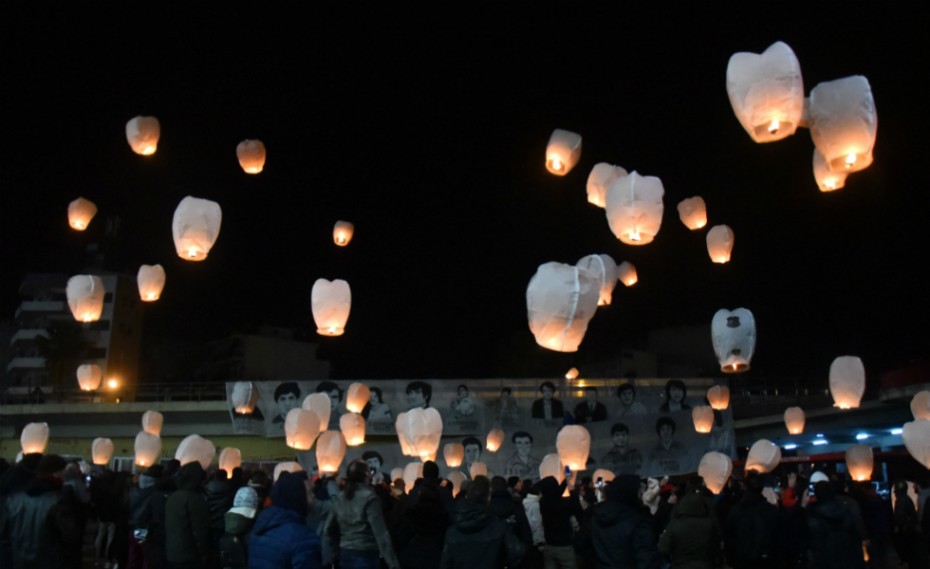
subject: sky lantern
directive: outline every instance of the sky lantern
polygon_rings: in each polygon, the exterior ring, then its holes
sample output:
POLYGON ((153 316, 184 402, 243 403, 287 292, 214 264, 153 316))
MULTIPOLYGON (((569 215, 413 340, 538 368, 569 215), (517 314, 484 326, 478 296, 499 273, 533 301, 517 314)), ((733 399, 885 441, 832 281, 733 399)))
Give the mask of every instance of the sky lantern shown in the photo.
POLYGON ((400 415, 395 423, 402 446, 406 443, 409 451, 415 453, 407 456, 418 456, 423 460, 433 460, 438 452, 443 426, 441 416, 435 408, 415 408, 400 415))
POLYGON ((732 462, 729 456, 719 452, 712 451, 705 454, 700 461, 698 468, 698 475, 702 477, 707 488, 714 494, 719 494, 725 486, 732 472, 732 462))
POLYGON ((103 378, 103 371, 100 365, 96 364, 83 364, 78 366, 76 374, 79 387, 82 391, 95 391, 100 388, 103 378))
POLYGON ((163 416, 159 411, 149 410, 142 415, 141 423, 144 431, 150 434, 156 435, 160 435, 163 425, 163 416))
POLYGON ((740 123, 754 141, 760 143, 777 141, 793 134, 802 118, 804 107, 804 89, 800 65, 794 53, 788 45, 777 41, 760 54, 741 52, 732 55, 728 64, 726 76, 726 87, 733 110, 740 123))
POLYGON ((361 413, 370 400, 370 390, 365 384, 356 382, 349 385, 346 394, 346 407, 348 411, 355 413, 361 413))
POLYGON ((562 463, 573 471, 578 471, 585 470, 589 454, 591 441, 590 434, 586 428, 580 425, 566 425, 560 429, 557 435, 556 442, 556 446, 558 454, 562 463))
POLYGON ((619 276, 617 266, 615 262, 609 255, 603 254, 593 254, 584 257, 577 262, 575 266, 588 271, 594 275, 599 285, 599 292, 598 305, 603 306, 610 305, 612 298, 612 293, 617 283, 619 276))
POLYGON ((137 275, 137 283, 141 300, 145 302, 152 302, 158 300, 165 285, 166 277, 164 269, 160 264, 152 265, 146 265, 141 265, 137 275))
POLYGON ((443 455, 447 467, 452 468, 456 468, 461 465, 464 459, 464 446, 460 443, 446 443, 443 448, 443 455))
POLYGON ((302 408, 306 410, 314 412, 319 419, 320 424, 319 429, 326 430, 328 426, 331 417, 332 407, 331 399, 327 393, 323 392, 309 394, 302 402, 302 408))
POLYGON ((905 423, 902 432, 902 439, 909 454, 918 462, 928 469, 930 469, 930 421, 922 419, 918 419, 914 421, 905 423))
POLYGON ((587 180, 586 189, 588 202, 601 208, 605 208, 605 196, 607 188, 615 181, 624 176, 628 175, 628 171, 621 167, 602 162, 595 165, 592 169, 587 180))
POLYGON ((88 226, 90 222, 97 212, 97 206, 92 202, 82 197, 80 197, 69 203, 68 214, 69 226, 78 231, 84 231, 88 226))
POLYGON ((745 467, 747 471, 754 470, 760 473, 767 473, 777 467, 781 460, 781 451, 779 447, 767 439, 760 439, 753 444, 750 449, 746 460, 745 467))
POLYGON ((391 470, 390 476, 392 484, 396 480, 403 479, 403 473, 404 469, 401 467, 396 467, 391 470))
POLYGON ((220 453, 218 463, 218 468, 223 470, 231 475, 235 468, 241 467, 242 457, 241 452, 238 448, 230 447, 225 447, 220 453))
POLYGON ((722 224, 712 227, 708 232, 706 238, 708 253, 713 263, 723 264, 729 262, 734 243, 735 237, 731 228, 726 225, 722 224))
POLYGON ((661 226, 664 207, 663 203, 664 189, 660 178, 652 176, 641 176, 635 170, 632 173, 616 180, 609 186, 605 196, 605 208, 609 226, 614 235, 622 242, 629 245, 644 245, 652 242, 661 226))
POLYGON ((200 463, 204 470, 208 470, 215 456, 216 450, 212 442, 196 434, 192 434, 184 438, 180 443, 175 454, 175 459, 180 460, 181 466, 196 461, 200 463))
POLYGON ((707 223, 706 203, 701 196, 695 196, 682 200, 677 207, 681 221, 689 230, 695 230, 703 228, 707 223))
POLYGON ((172 225, 172 229, 176 252, 180 258, 190 261, 204 261, 216 241, 220 231, 222 219, 222 212, 219 204, 213 201, 187 196, 181 200, 174 213, 172 225))
POLYGON ((919 419, 930 420, 930 391, 919 391, 914 395, 911 401, 910 406, 913 415, 915 419, 919 419))
POLYGON ((21 448, 24 455, 29 454, 44 453, 48 443, 49 437, 49 428, 47 423, 43 422, 39 423, 33 422, 27 424, 23 429, 20 436, 21 448))
POLYGON ((326 336, 338 336, 344 333, 345 327, 351 308, 351 293, 349 285, 345 280, 338 279, 331 281, 319 277, 315 282, 312 288, 311 299, 311 305, 314 320, 317 326, 317 333, 326 336))
POLYGON ((849 446, 845 453, 845 460, 848 472, 853 481, 868 481, 872 476, 874 460, 872 448, 866 445, 858 444, 849 446))
POLYGON ((339 220, 334 224, 333 235, 334 243, 338 246, 347 246, 351 240, 354 234, 354 224, 347 221, 339 220))
POLYGON ((140 467, 146 467, 151 466, 156 463, 160 455, 162 443, 160 437, 154 434, 148 433, 143 430, 136 435, 134 443, 134 464, 140 467))
POLYGON ((581 135, 570 131, 559 129, 555 129, 552 133, 546 151, 546 167, 549 172, 560 176, 564 176, 576 165, 580 158, 582 147, 582 139, 581 135))
POLYGON ((865 371, 864 366, 860 358, 855 356, 839 356, 832 362, 829 372, 829 382, 830 390, 834 400, 834 406, 843 409, 858 408, 865 389, 865 371))
POLYGON ((277 464, 274 469, 273 476, 273 481, 277 482, 283 472, 293 473, 300 472, 303 470, 299 463, 294 461, 285 461, 277 464))
POLYGON ((253 140, 247 139, 242 141, 237 145, 236 152, 239 163, 243 170, 249 174, 257 174, 262 172, 266 157, 266 150, 264 144, 259 140, 253 140))
POLYGON ((234 384, 231 396, 231 403, 234 409, 237 414, 249 414, 253 413, 258 397, 258 391, 252 382, 248 381, 238 381, 234 384))
POLYGON ((402 478, 405 483, 406 491, 408 494, 412 490, 417 479, 422 478, 423 462, 412 462, 406 464, 403 469, 403 473, 402 478))
POLYGON ((348 446, 358 446, 365 443, 366 427, 366 423, 364 418, 361 414, 353 412, 349 412, 341 415, 339 419, 340 423, 340 429, 348 446))
POLYGON ((564 478, 564 466, 559 455, 555 453, 551 453, 544 456, 539 467, 539 473, 540 479, 550 476, 554 477, 560 484, 564 478))
POLYGON ((93 322, 99 320, 103 311, 105 292, 103 281, 99 276, 91 275, 74 275, 68 281, 66 287, 66 295, 70 309, 75 319, 80 322, 93 322))
POLYGON ((712 407, 708 405, 709 406, 695 406, 692 410, 692 418, 695 431, 702 434, 710 433, 712 429, 714 421, 714 411, 712 407))
POLYGON ((707 390, 706 397, 712 409, 722 411, 728 408, 730 397, 730 391, 728 387, 724 385, 714 385, 707 390))
POLYGON ((418 456, 413 441, 408 438, 407 429, 407 422, 408 420, 406 412, 400 412, 395 419, 395 429, 403 456, 418 456))
POLYGON ((114 452, 114 445, 111 439, 102 437, 93 439, 91 451, 92 457, 92 464, 100 466, 104 466, 108 465, 114 452))
POLYGON ((805 414, 802 408, 794 406, 786 409, 784 413, 784 421, 789 434, 796 435, 804 433, 805 421, 805 414))
POLYGON ((471 465, 469 469, 469 473, 471 478, 473 479, 480 475, 481 476, 488 476, 488 467, 484 462, 480 461, 474 461, 471 465))
POLYGON ((579 370, 575 367, 571 367, 565 374, 565 379, 569 381, 573 381, 579 377, 579 370))
POLYGON ((461 488, 463 482, 467 479, 464 473, 457 471, 455 471, 448 474, 447 479, 452 482, 453 488, 453 497, 457 496, 461 488))
POLYGON ((160 125, 157 117, 145 116, 137 116, 127 122, 126 127, 126 134, 127 140, 133 151, 137 154, 147 156, 154 154, 157 150, 157 146, 160 136, 160 125))
POLYGON ((604 483, 612 482, 615 478, 615 474, 610 470, 601 468, 595 470, 592 476, 592 480, 596 483, 599 479, 604 483))
POLYGON ((562 263, 550 262, 540 265, 528 285, 526 294, 529 325, 537 343, 544 348, 561 352, 575 352, 583 339, 589 321, 593 316, 597 308, 599 296, 598 282, 588 271, 562 263))
POLYGON ((618 267, 618 278, 626 287, 632 286, 638 282, 638 277, 636 269, 634 265, 627 261, 623 261, 618 267))
POLYGON ((343 435, 340 431, 326 431, 320 434, 316 447, 316 455, 318 467, 321 474, 333 474, 337 473, 340 465, 346 453, 346 441, 343 435))
POLYGON ((286 440, 286 445, 291 448, 304 451, 308 450, 312 447, 314 442, 320 434, 321 428, 325 428, 327 423, 322 422, 320 418, 316 413, 305 408, 294 408, 289 411, 285 418, 284 428, 286 440))
POLYGON ((826 161, 817 149, 815 148, 813 152, 813 173, 818 187, 821 192, 830 192, 840 189, 844 187, 847 174, 845 171, 831 171, 826 161))
POLYGON ((488 451, 493 453, 498 451, 503 442, 505 434, 503 430, 499 428, 492 428, 488 434, 486 440, 486 448, 488 451))
POLYGON ((830 170, 849 173, 863 170, 871 164, 877 129, 877 114, 869 82, 864 76, 852 76, 819 84, 812 89, 809 96, 809 125, 812 138, 817 149, 824 158, 830 170))
POLYGON ((715 314, 712 321, 712 339, 715 353, 721 367, 721 371, 725 373, 741 373, 750 370, 750 362, 755 349, 756 329, 753 315, 748 309, 738 308, 732 311, 724 309, 718 310, 715 314))

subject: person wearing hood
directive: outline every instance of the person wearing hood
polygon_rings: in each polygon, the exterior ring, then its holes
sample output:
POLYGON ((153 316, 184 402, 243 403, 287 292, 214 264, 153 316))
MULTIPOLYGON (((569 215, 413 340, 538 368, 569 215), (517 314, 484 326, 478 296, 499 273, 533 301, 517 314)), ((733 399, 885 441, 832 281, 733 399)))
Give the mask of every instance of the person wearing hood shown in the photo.
POLYGON ((316 533, 306 525, 305 520, 313 494, 304 475, 290 473, 283 473, 271 489, 270 496, 271 504, 263 510, 255 522, 248 545, 248 568, 253 569, 278 569, 286 567, 293 569, 321 569, 322 563, 321 542, 316 533))
POLYGON ((156 484, 162 476, 163 468, 157 464, 151 466, 139 476, 138 483, 130 488, 128 496, 129 524, 128 555, 127 569, 140 569, 148 566, 148 551, 150 544, 147 538, 152 516, 151 499, 156 490, 156 484))
POLYGON ((815 569, 858 569, 866 567, 863 556, 863 543, 866 538, 864 526, 859 509, 853 501, 845 497, 837 496, 834 485, 827 481, 820 481, 815 484, 816 503, 811 503, 807 509, 807 516, 810 539, 809 544, 812 562, 811 566, 815 569))
POLYGON ((727 560, 734 569, 762 569, 775 566, 779 525, 779 513, 777 507, 769 503, 763 495, 765 484, 763 477, 754 471, 749 471, 746 476, 746 490, 741 501, 732 508, 726 519, 725 541, 727 560))
POLYGON ((155 489, 149 500, 150 517, 146 541, 148 545, 148 566, 155 568, 161 568, 166 567, 166 544, 165 511, 168 497, 177 490, 176 477, 180 468, 180 462, 176 459, 170 459, 164 464, 161 476, 155 483, 155 489))
POLYGON ((580 519, 582 514, 581 506, 575 494, 568 498, 564 498, 563 494, 567 484, 567 479, 560 484, 552 475, 540 480, 540 509, 546 541, 546 545, 543 551, 544 562, 546 567, 569 569, 573 569, 577 566, 574 548, 574 529, 571 518, 580 519))
POLYGON ((210 512, 202 493, 202 487, 205 477, 204 469, 197 460, 181 466, 178 478, 178 489, 169 496, 166 502, 165 511, 166 558, 171 569, 190 569, 210 567, 215 557, 210 538, 210 512))
POLYGON ((453 524, 447 532, 440 565, 441 569, 470 569, 475 568, 498 569, 519 567, 523 560, 524 547, 505 523, 488 512, 488 504, 490 497, 490 481, 484 475, 478 475, 468 486, 465 498, 458 510, 453 524))
POLYGON ((606 485, 604 492, 605 500, 596 507, 591 530, 591 538, 599 569, 611 569, 617 567, 628 567, 634 569, 659 569, 662 564, 655 542, 654 532, 649 512, 641 503, 639 497, 640 481, 636 475, 620 475, 606 485))
POLYGON ((224 521, 225 533, 219 541, 220 566, 223 569, 239 569, 248 567, 248 546, 251 532, 260 504, 257 492, 248 486, 243 486, 238 489, 233 501, 233 506, 224 514, 224 521))
POLYGON ((658 547, 660 554, 670 561, 670 569, 713 569, 720 543, 720 532, 708 500, 694 489, 685 492, 672 511, 670 520, 659 540, 658 547))
POLYGON ((214 549, 218 548, 219 542, 224 534, 224 516, 232 506, 234 495, 236 491, 229 480, 226 470, 218 469, 207 482, 204 488, 204 498, 210 511, 211 527, 211 539, 214 549))

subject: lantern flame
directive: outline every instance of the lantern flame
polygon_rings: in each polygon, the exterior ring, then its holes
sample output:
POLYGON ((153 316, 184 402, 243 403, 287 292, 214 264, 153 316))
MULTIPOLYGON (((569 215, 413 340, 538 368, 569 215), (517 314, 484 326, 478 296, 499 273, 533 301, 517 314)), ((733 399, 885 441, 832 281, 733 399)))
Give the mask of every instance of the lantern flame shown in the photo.
POLYGON ((768 132, 773 135, 777 133, 780 127, 780 123, 777 119, 773 119, 770 124, 768 128, 768 132))
POLYGON ((560 160, 556 157, 554 157, 550 159, 550 168, 553 170, 557 171, 561 171, 562 169, 562 164, 560 160))
POLYGON ((846 156, 845 161, 845 166, 847 169, 852 168, 852 166, 856 163, 857 159, 857 157, 855 153, 850 153, 846 156))

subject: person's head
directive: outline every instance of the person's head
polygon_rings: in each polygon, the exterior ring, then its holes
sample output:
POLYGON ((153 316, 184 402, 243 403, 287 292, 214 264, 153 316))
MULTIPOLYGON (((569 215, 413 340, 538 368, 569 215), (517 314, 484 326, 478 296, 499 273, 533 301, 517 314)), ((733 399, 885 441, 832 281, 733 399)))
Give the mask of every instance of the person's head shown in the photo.
POLYGON ((672 418, 665 416, 661 416, 656 422, 655 431, 663 442, 670 441, 676 430, 676 424, 672 418))
POLYGON ((509 492, 509 487, 506 479, 501 476, 493 476, 490 480, 490 490, 492 493, 499 492, 509 492))
POLYGON ((460 384, 457 388, 457 392, 459 397, 464 397, 468 396, 469 392, 468 387, 464 384, 460 384))
POLYGON ((624 448, 628 446, 629 442, 629 427, 623 423, 616 423, 612 425, 610 432, 612 441, 614 445, 620 448, 624 448))
POLYGON ((316 388, 316 393, 326 393, 330 399, 332 409, 336 409, 342 398, 342 391, 336 383, 329 381, 322 381, 316 388))
POLYGON ((290 473, 283 473, 272 487, 270 495, 272 505, 285 509, 296 511, 302 518, 307 515, 308 507, 313 499, 312 489, 306 477, 290 473))
POLYGON ((467 487, 466 496, 466 500, 472 501, 481 504, 486 504, 489 502, 490 494, 490 481, 486 476, 478 475, 471 482, 467 487))
POLYGON ((512 389, 508 387, 504 387, 500 390, 500 394, 501 398, 508 398, 512 397, 512 389))
POLYGON ((62 457, 56 454, 43 454, 36 465, 36 474, 39 476, 63 478, 63 475, 68 465, 67 461, 62 457))
POLYGON ((548 400, 552 399, 555 392, 555 387, 552 382, 546 381, 541 384, 539 390, 541 392, 544 399, 548 400))
POLYGON ((371 477, 369 464, 364 460, 359 459, 349 463, 346 469, 346 481, 344 491, 345 498, 351 500, 354 496, 357 489, 370 483, 371 477))
POLYGON ((255 518, 260 504, 260 499, 255 489, 248 486, 243 486, 236 491, 233 502, 233 506, 228 512, 238 514, 250 519, 255 518))
POLYGON ((464 460, 465 464, 472 464, 480 459, 482 445, 479 439, 470 436, 464 438, 462 442, 464 449, 464 460))
POLYGON ((296 382, 283 382, 276 387, 274 394, 274 398, 277 405, 279 415, 285 418, 289 411, 300 406, 301 390, 296 382))
POLYGON ((361 457, 369 466, 369 469, 375 473, 380 473, 383 465, 383 457, 376 451, 370 450, 364 452, 361 457))
POLYGON ((518 454, 525 457, 529 455, 531 451, 533 440, 533 438, 531 434, 525 431, 518 431, 512 435, 512 441, 515 445, 518 454))
POLYGON ((383 404, 383 395, 382 391, 380 387, 370 387, 370 402, 373 404, 383 404))
POLYGON ((585 387, 585 398, 588 403, 592 403, 596 402, 598 393, 596 387, 592 386, 585 387))
POLYGON ((624 383, 618 387, 617 394, 623 405, 630 405, 634 402, 635 398, 635 391, 634 386, 628 383, 624 383))
POLYGON ((439 468, 437 464, 432 461, 427 461, 423 464, 422 471, 422 479, 439 479, 439 468))
POLYGON ((431 385, 422 381, 413 381, 408 384, 406 388, 407 401, 410 408, 426 407, 430 404, 432 389, 431 385))
POLYGON ((665 391, 666 397, 668 402, 680 403, 683 402, 686 396, 686 385, 680 380, 673 380, 666 382, 665 391))

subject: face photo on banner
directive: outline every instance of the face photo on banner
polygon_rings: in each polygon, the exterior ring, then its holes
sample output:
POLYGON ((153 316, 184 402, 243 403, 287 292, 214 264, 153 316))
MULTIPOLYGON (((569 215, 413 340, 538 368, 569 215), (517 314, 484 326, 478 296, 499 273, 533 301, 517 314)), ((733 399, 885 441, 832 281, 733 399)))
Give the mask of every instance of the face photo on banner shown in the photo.
POLYGON ((574 406, 574 420, 576 424, 583 424, 607 420, 607 409, 606 405, 598 400, 598 388, 593 386, 589 386, 584 388, 584 400, 574 406))
POLYGON ((391 409, 390 405, 385 402, 385 396, 381 387, 375 386, 370 386, 370 394, 369 401, 363 409, 361 414, 366 420, 366 431, 373 434, 389 434, 394 432, 394 424, 395 418, 391 409))
POLYGON ((684 410, 690 410, 693 408, 686 402, 687 388, 684 382, 676 379, 672 379, 667 382, 665 388, 665 399, 658 409, 658 413, 666 413, 684 410))
POLYGON ((564 407, 561 401, 555 397, 556 388, 552 382, 546 381, 541 384, 539 390, 541 397, 533 402, 531 410, 531 417, 535 419, 541 419, 550 424, 555 423, 561 423, 564 416, 564 407))
POLYGON ((632 415, 643 415, 647 414, 647 410, 644 404, 636 399, 636 391, 633 385, 629 383, 623 383, 617 389, 617 397, 618 403, 616 406, 615 416, 620 418, 632 415))
POLYGON ((432 397, 432 385, 423 381, 414 381, 407 384, 405 391, 408 411, 417 408, 429 408, 432 397))
POLYGON ((519 426, 522 422, 522 418, 519 405, 517 401, 513 396, 511 387, 504 387, 500 389, 500 395, 494 406, 494 420, 503 428, 510 428, 519 426))
POLYGON ((323 381, 318 384, 315 390, 316 393, 326 393, 330 399, 331 411, 327 430, 340 430, 340 418, 342 414, 340 410, 343 394, 343 390, 335 383, 331 381, 323 381))
POLYGON ((539 480, 539 467, 542 461, 541 457, 534 453, 533 445, 534 439, 531 433, 524 431, 515 431, 510 438, 514 449, 508 458, 503 470, 503 477, 517 476, 522 480, 528 479, 539 480))

